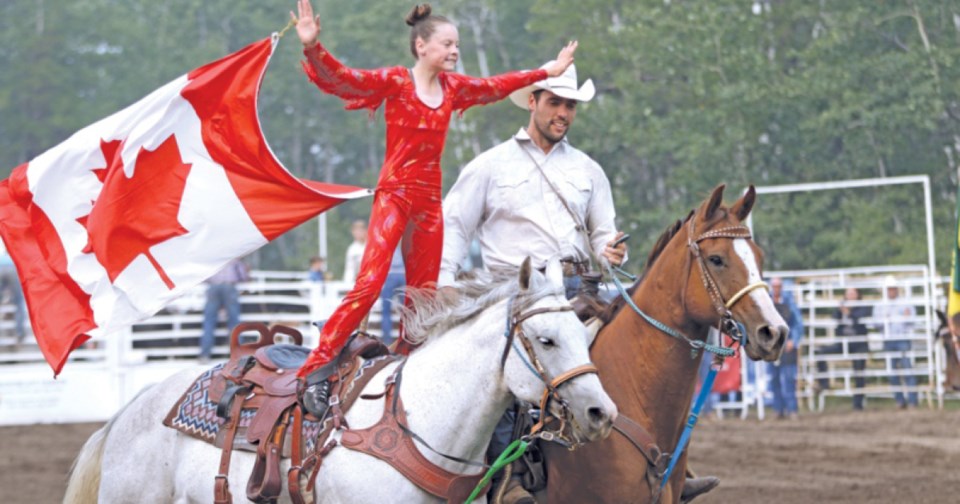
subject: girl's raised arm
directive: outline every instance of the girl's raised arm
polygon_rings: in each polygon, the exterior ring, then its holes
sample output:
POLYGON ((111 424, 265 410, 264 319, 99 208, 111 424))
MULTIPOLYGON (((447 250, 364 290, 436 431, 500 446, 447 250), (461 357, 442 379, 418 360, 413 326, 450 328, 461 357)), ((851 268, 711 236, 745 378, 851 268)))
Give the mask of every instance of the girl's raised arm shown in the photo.
POLYGON ((317 39, 321 30, 319 15, 315 15, 309 0, 298 0, 298 17, 291 11, 290 16, 296 23, 297 32, 304 49, 305 61, 303 67, 310 80, 325 92, 335 95, 350 102, 347 108, 375 108, 381 101, 395 92, 401 80, 391 69, 363 70, 350 68, 343 64, 327 51, 317 39))
POLYGON ((456 93, 454 99, 454 110, 464 110, 474 105, 487 104, 504 99, 514 91, 550 77, 556 77, 562 74, 574 61, 574 54, 578 45, 577 41, 571 41, 561 49, 555 61, 543 69, 528 71, 510 72, 487 78, 470 77, 461 75, 456 77, 457 83, 456 93))

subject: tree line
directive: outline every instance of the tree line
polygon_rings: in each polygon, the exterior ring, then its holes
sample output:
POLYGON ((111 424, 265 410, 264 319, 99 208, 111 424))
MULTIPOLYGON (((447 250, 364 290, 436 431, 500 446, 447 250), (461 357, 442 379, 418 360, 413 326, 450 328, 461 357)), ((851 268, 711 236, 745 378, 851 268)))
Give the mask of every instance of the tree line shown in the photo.
MULTIPOLYGON (((581 79, 594 78, 599 96, 580 110, 569 140, 601 163, 612 183, 620 226, 632 234, 632 270, 637 271, 659 231, 683 215, 721 182, 738 191, 748 184, 773 185, 926 174, 932 181, 939 272, 946 273, 956 232, 955 213, 960 144, 960 4, 946 0, 878 0, 789 2, 785 0, 445 0, 433 2, 434 10, 455 20, 460 30, 462 72, 484 76, 518 68, 535 68, 554 56, 564 41, 578 38, 577 68, 581 79)), ((293 0, 129 0, 6 0, 0 8, 0 176, 85 126, 122 108, 179 75, 284 28, 293 0)), ((756 237, 767 252, 766 269, 798 269, 926 262, 922 196, 918 187, 887 187, 805 194, 760 196, 755 212, 756 237)), ((288 33, 272 59, 261 91, 260 114, 266 136, 281 161, 299 177, 364 186, 374 186, 385 147, 382 115, 370 120, 364 112, 345 112, 340 101, 315 89, 299 71, 300 43, 288 33)), ((322 40, 344 63, 362 68, 411 63, 403 17, 412 5, 409 0, 314 0, 322 19, 322 40)), ((527 113, 506 102, 470 110, 452 123, 443 162, 445 187, 451 186, 463 164, 526 125, 527 113)), ((256 253, 252 263, 261 268, 302 269, 317 249, 316 223, 306 223, 256 253)), ((330 266, 339 272, 349 237, 348 222, 369 216, 370 199, 345 204, 330 212, 330 266)))

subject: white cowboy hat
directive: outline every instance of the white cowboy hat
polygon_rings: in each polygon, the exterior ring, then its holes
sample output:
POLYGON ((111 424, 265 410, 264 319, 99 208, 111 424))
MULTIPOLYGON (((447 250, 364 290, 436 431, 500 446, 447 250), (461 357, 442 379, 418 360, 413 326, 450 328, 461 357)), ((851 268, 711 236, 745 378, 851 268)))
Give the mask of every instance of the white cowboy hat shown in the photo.
MULTIPOLYGON (((584 102, 590 101, 595 96, 595 89, 592 79, 587 79, 581 87, 577 88, 577 75, 575 65, 571 64, 561 76, 548 78, 513 92, 510 96, 512 102, 527 111, 528 107, 528 96, 533 92, 539 90, 547 90, 561 97, 584 102)), ((553 60, 541 66, 543 70, 555 62, 553 60)))

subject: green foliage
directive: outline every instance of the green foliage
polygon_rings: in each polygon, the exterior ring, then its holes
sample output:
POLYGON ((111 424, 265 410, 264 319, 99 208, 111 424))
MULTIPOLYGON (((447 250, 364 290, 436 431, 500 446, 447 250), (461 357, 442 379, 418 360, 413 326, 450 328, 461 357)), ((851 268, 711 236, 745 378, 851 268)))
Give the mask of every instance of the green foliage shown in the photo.
MULTIPOLYGON (((728 184, 728 199, 747 184, 770 185, 920 174, 931 176, 940 270, 946 272, 956 227, 954 211, 960 143, 960 6, 945 0, 865 0, 842 2, 787 2, 780 0, 444 0, 433 7, 459 24, 463 71, 474 75, 537 67, 553 57, 566 39, 580 40, 577 63, 581 80, 591 76, 600 90, 595 101, 582 107, 569 139, 602 163, 613 183, 620 225, 633 234, 634 270, 664 225, 684 215, 719 183, 728 184)), ((162 2, 103 0, 7 0, 0 9, 0 176, 59 142, 78 129, 125 106, 181 74, 284 27, 293 0, 170 0, 162 2)), ((922 199, 919 187, 760 197, 755 217, 758 238, 767 249, 767 269, 793 269, 926 262, 922 199)), ((292 32, 282 40, 264 80, 260 109, 263 127, 275 153, 297 176, 370 187, 376 182, 384 147, 383 118, 343 110, 340 100, 317 91, 299 71, 300 45, 292 32)), ((403 18, 413 3, 407 0, 328 0, 314 3, 322 18, 322 40, 345 63, 363 68, 412 63, 403 18)), ((472 109, 452 123, 444 158, 446 188, 471 157, 508 137, 527 122, 527 115, 510 103, 472 109)), ((317 247, 315 221, 301 226, 261 250, 253 262, 263 268, 304 268, 317 247)), ((370 199, 343 204, 329 214, 331 270, 341 270, 349 221, 369 215, 370 199)))
MULTIPOLYGON (((960 76, 955 63, 960 55, 960 29, 953 23, 960 9, 943 1, 867 2, 799 2, 723 0, 704 2, 649 0, 636 2, 539 0, 530 27, 543 38, 559 32, 581 40, 577 69, 597 79, 604 94, 580 116, 577 143, 604 165, 614 184, 621 223, 647 240, 632 244, 644 251, 652 243, 659 225, 684 214, 717 183, 769 185, 917 174, 932 176, 940 269, 947 270, 949 236, 956 231, 953 214, 960 134, 960 76)), ((848 192, 804 197, 811 203, 793 206, 763 195, 758 206, 758 238, 770 249, 768 269, 798 269, 925 261, 921 190, 916 186, 900 199, 848 192), (862 222, 861 215, 878 216, 874 221, 862 222)))

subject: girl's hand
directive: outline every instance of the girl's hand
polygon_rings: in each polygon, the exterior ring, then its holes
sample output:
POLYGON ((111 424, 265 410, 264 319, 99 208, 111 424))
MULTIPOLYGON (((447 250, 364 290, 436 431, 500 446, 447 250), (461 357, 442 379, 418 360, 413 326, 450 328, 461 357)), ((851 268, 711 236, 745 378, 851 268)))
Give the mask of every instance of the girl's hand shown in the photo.
POLYGON ((318 37, 321 30, 319 15, 314 15, 312 6, 309 0, 298 0, 298 10, 299 16, 295 16, 291 10, 290 14, 291 18, 296 24, 296 30, 301 41, 304 46, 311 46, 316 43, 318 37))
POLYGON ((549 77, 559 77, 574 61, 574 54, 579 43, 575 40, 570 42, 564 47, 562 48, 557 57, 555 62, 550 67, 546 69, 549 77))

